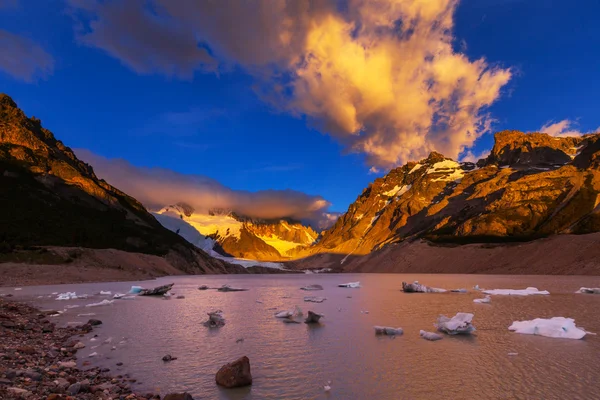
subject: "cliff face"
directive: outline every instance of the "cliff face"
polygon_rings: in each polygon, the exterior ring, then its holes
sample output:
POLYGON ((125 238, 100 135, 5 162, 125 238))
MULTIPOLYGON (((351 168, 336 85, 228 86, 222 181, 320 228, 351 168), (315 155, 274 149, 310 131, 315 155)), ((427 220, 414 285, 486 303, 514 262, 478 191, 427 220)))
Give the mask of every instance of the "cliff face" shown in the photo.
POLYGON ((17 247, 38 246, 73 246, 91 248, 110 248, 162 256, 181 271, 197 273, 210 272, 225 272, 239 269, 219 260, 214 260, 159 224, 138 201, 96 177, 91 166, 79 160, 71 149, 55 138, 51 132, 43 127, 38 119, 27 117, 9 96, 0 93, 0 243, 6 252, 17 247))
POLYGON ((560 233, 587 233, 600 231, 600 134, 563 138, 554 138, 542 133, 525 134, 514 130, 496 133, 496 143, 489 156, 476 164, 455 162, 435 152, 417 163, 411 162, 390 172, 369 185, 332 228, 325 232, 315 246, 296 249, 296 257, 303 257, 318 253, 363 255, 379 249, 388 244, 420 238, 438 242, 470 243, 475 242, 501 242, 530 240, 560 233))

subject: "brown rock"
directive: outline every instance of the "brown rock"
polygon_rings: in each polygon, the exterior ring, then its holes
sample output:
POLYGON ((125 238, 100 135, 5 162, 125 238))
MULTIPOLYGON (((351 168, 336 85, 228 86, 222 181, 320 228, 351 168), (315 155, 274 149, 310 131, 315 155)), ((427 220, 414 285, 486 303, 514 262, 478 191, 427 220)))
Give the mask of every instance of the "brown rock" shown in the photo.
POLYGON ((221 386, 231 388, 252 385, 252 377, 250 367, 250 362, 248 356, 243 356, 237 360, 223 366, 219 370, 216 375, 216 383, 221 386))

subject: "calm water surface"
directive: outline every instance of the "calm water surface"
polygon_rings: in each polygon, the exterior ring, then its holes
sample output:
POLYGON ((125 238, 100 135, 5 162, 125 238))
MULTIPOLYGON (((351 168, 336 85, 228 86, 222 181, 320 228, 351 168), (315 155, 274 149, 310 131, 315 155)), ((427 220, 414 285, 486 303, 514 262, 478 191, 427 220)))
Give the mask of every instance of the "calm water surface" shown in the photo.
POLYGON ((433 275, 346 274, 342 275, 306 275, 198 276, 166 278, 140 284, 146 288, 175 281, 174 293, 186 296, 182 300, 139 297, 133 300, 118 300, 109 306, 86 308, 82 306, 108 297, 95 295, 86 300, 55 301, 51 293, 69 291, 92 294, 105 290, 125 293, 133 283, 107 283, 27 287, 15 292, 12 288, 0 288, 0 293, 13 293, 17 299, 25 299, 45 309, 62 309, 77 304, 55 320, 60 324, 88 319, 81 313, 93 313, 105 323, 93 331, 99 338, 85 337, 86 348, 79 352, 80 362, 87 360, 110 369, 115 374, 129 374, 138 379, 137 390, 159 392, 188 391, 197 399, 592 399, 600 399, 600 337, 588 335, 584 340, 556 339, 516 334, 506 330, 513 321, 561 316, 574 318, 579 326, 593 332, 600 332, 600 295, 573 294, 581 286, 600 287, 599 277, 433 275), (419 337, 419 329, 434 331, 433 325, 439 314, 453 315, 458 312, 474 313, 475 334, 471 337, 445 337, 439 342, 428 342, 419 337), (214 376, 219 367, 243 355, 250 357, 254 384, 248 388, 228 390, 216 387, 214 376), (470 289, 477 283, 483 288, 522 288, 533 286, 550 291, 552 295, 523 297, 493 296, 491 304, 476 304, 471 301, 483 295, 470 289), (273 317, 275 311, 296 307, 325 314, 322 325, 286 324, 273 317), (400 291, 401 282, 416 280, 427 285, 446 288, 469 288, 468 294, 405 294, 400 291), (222 309, 227 322, 222 329, 209 329, 202 326, 208 311, 222 309), (373 325, 403 327, 405 334, 395 339, 375 336, 373 325), (226 283, 251 290, 244 292, 198 291, 198 285, 219 286, 226 283), (308 295, 328 297, 324 304, 305 303, 302 298, 308 295), (324 291, 304 292, 298 287, 314 283, 323 285, 324 291), (337 288, 337 283, 361 281, 361 289, 337 288), (166 364, 160 358, 168 353, 179 358, 166 364), (331 380, 332 391, 325 393, 322 385, 331 380), (86 358, 92 352, 100 353, 98 357, 86 358))

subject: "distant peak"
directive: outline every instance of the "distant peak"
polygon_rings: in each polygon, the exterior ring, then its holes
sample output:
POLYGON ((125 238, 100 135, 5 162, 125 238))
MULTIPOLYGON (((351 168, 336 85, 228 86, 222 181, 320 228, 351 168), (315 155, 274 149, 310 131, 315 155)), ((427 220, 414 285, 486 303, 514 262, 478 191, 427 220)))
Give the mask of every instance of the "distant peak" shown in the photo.
POLYGON ((440 153, 436 152, 437 151, 432 151, 429 155, 427 159, 427 161, 436 162, 438 161, 442 161, 446 159, 446 157, 440 153))

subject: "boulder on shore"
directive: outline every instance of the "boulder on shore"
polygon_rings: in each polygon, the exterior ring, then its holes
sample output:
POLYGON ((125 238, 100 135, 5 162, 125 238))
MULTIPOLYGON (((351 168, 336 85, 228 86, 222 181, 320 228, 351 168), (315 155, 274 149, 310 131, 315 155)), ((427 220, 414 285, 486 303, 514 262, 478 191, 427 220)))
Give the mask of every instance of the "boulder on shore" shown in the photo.
POLYGON ((252 384, 252 377, 250 367, 250 362, 248 356, 243 356, 237 360, 222 366, 216 374, 216 383, 221 386, 228 388, 247 386, 252 384))

